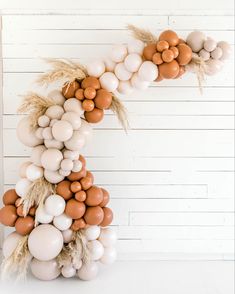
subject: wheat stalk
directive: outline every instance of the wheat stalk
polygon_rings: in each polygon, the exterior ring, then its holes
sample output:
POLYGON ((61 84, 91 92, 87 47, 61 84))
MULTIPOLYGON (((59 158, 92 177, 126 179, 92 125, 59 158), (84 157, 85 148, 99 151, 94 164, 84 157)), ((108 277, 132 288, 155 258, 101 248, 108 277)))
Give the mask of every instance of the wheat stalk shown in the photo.
POLYGON ((130 24, 126 26, 128 27, 127 28, 131 33, 133 37, 144 42, 145 43, 149 44, 150 43, 156 43, 157 41, 157 37, 148 30, 138 28, 135 26, 130 24))
POLYGON ((114 95, 112 97, 112 102, 110 108, 117 116, 124 130, 127 132, 128 128, 129 130, 130 128, 127 116, 127 111, 125 107, 122 103, 119 98, 114 95))

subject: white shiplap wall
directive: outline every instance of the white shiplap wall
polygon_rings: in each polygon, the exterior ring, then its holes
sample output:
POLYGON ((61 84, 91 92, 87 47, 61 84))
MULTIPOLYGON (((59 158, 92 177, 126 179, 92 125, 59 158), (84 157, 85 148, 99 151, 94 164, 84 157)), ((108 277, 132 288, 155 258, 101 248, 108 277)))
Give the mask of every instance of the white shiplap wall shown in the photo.
MULTIPOLYGON (((150 258, 183 259, 192 258, 219 259, 230 258, 233 250, 233 208, 234 144, 233 57, 218 75, 207 79, 203 95, 199 93, 195 76, 188 74, 180 80, 164 81, 144 91, 122 98, 129 111, 132 130, 126 135, 111 112, 107 113, 103 122, 95 127, 93 143, 84 150, 90 169, 94 171, 96 183, 105 187, 111 192, 111 205, 115 214, 114 224, 117 228, 120 240, 119 245, 120 258, 150 258)), ((64 4, 60 1, 43 1, 44 7, 39 2, 25 1, 19 2, 22 7, 17 7, 17 1, 3 1, 2 10, 3 91, 3 112, 4 180, 4 189, 12 187, 18 178, 17 172, 19 165, 29 154, 29 149, 20 144, 16 138, 15 129, 19 116, 15 113, 21 99, 16 95, 25 93, 29 89, 34 90, 38 87, 32 84, 38 74, 48 67, 39 58, 44 57, 79 59, 84 62, 88 59, 105 55, 112 43, 124 43, 130 38, 124 26, 129 23, 148 28, 157 33, 166 28, 173 28, 184 38, 192 29, 200 29, 218 40, 223 39, 233 44, 233 28, 232 1, 227 1, 227 6, 219 1, 187 1, 187 6, 182 6, 182 1, 170 1, 171 6, 154 1, 138 2, 132 10, 132 1, 121 1, 109 3, 108 10, 103 1, 92 5, 88 2, 79 6, 79 1, 69 1, 64 4), (210 9, 212 2, 214 11, 210 9)))

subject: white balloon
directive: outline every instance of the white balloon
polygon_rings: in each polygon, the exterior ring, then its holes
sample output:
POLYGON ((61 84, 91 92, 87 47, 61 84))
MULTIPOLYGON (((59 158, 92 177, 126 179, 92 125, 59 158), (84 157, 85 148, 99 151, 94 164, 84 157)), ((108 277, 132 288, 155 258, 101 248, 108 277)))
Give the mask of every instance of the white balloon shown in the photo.
POLYGON ((34 181, 42 177, 43 177, 43 168, 35 165, 33 164, 32 164, 28 166, 26 170, 26 176, 28 180, 33 181, 34 181))
POLYGON ((64 114, 64 110, 62 106, 58 105, 54 105, 52 106, 51 106, 47 109, 45 114, 51 119, 61 119, 62 115, 64 114))
POLYGON ((93 134, 93 130, 91 126, 91 124, 89 124, 86 120, 82 119, 81 122, 81 127, 79 128, 79 132, 85 136, 86 142, 87 142, 91 141, 93 134))
POLYGON ((22 178, 26 178, 26 170, 28 166, 32 164, 32 162, 28 161, 26 162, 25 162, 20 165, 19 172, 19 176, 22 178))
POLYGON ((51 225, 47 224, 45 225, 40 225, 33 229, 33 230, 30 234, 28 240, 28 247, 30 252, 33 256, 39 260, 43 261, 47 261, 52 259, 58 256, 58 255, 61 251, 63 247, 63 238, 62 234, 58 229, 51 225))
POLYGON ((59 264, 58 263, 56 259, 54 259, 47 261, 41 261, 34 258, 33 259, 31 262, 30 266, 32 274, 38 279, 45 281, 50 281, 56 279, 60 274, 59 264))
POLYGON ((44 129, 44 128, 39 127, 39 128, 36 129, 35 134, 38 139, 44 139, 42 134, 44 129))
POLYGON ((104 248, 104 253, 100 260, 100 262, 106 265, 109 265, 113 263, 117 258, 117 253, 115 248, 113 247, 106 247, 108 248, 104 248))
POLYGON ((71 172, 71 170, 67 170, 59 169, 59 174, 65 177, 69 176, 71 172))
POLYGON ((39 145, 39 146, 34 147, 31 152, 31 156, 30 158, 31 162, 40 167, 42 166, 41 161, 41 157, 43 153, 46 149, 47 148, 43 145, 39 145))
POLYGON ((115 68, 115 71, 114 71, 117 78, 122 81, 126 81, 130 79, 132 75, 132 73, 128 71, 125 67, 124 63, 118 63, 115 68))
POLYGON ((132 53, 128 55, 127 56, 124 61, 125 68, 130 72, 137 72, 143 61, 142 60, 142 59, 140 55, 136 53, 132 53))
POLYGON ((100 226, 93 225, 89 226, 89 227, 85 229, 84 234, 88 241, 92 241, 98 239, 99 236, 101 231, 100 226))
POLYGON ((130 82, 131 81, 120 81, 117 90, 120 94, 122 94, 126 95, 132 93, 134 90, 130 82))
POLYGON ((208 75, 213 75, 218 73, 221 69, 223 65, 223 64, 224 63, 219 60, 213 59, 209 59, 206 63, 205 69, 205 73, 208 75))
POLYGON ((63 159, 61 162, 61 169, 65 171, 71 171, 73 167, 73 161, 70 159, 63 159))
POLYGON ((70 228, 72 224, 72 218, 69 217, 65 214, 61 214, 61 215, 54 217, 53 224, 55 227, 62 231, 66 230, 70 228))
POLYGON ((65 147, 70 150, 75 151, 82 149, 85 144, 85 136, 78 131, 74 131, 72 137, 68 140, 64 142, 65 147))
POLYGON ((53 139, 52 132, 52 128, 51 127, 47 127, 43 129, 42 134, 43 138, 46 140, 52 140, 53 139))
POLYGON ((103 61, 101 60, 95 60, 87 64, 86 68, 87 68, 88 75, 90 76, 97 77, 97 78, 101 76, 105 71, 105 65, 103 61))
POLYGON ((61 120, 67 121, 68 122, 72 125, 73 129, 74 130, 78 130, 80 128, 81 124, 81 119, 79 115, 75 112, 67 112, 62 116, 61 120))
POLYGON ((158 76, 158 68, 153 62, 149 61, 144 61, 140 67, 138 71, 138 76, 139 76, 141 80, 149 82, 154 81, 158 76))
POLYGON ((31 181, 26 178, 23 178, 21 179, 17 182, 15 186, 15 190, 18 196, 23 197, 25 197, 28 191, 30 186, 32 183, 31 181))
POLYGON ((119 82, 117 78, 114 73, 110 72, 105 72, 100 78, 101 87, 110 92, 112 92, 116 90, 118 86, 119 82))
POLYGON ((56 194, 52 195, 51 195, 46 199, 45 204, 45 209, 48 214, 54 216, 58 216, 62 214, 64 212, 66 203, 65 202, 64 198, 56 194))
POLYGON ((199 56, 205 61, 206 61, 210 59, 210 53, 204 49, 202 49, 201 51, 200 49, 199 56))
POLYGON ((144 42, 143 42, 140 40, 136 39, 132 39, 132 40, 128 42, 128 52, 131 53, 136 53, 140 55, 144 54, 143 53, 144 48, 145 46, 144 42))
POLYGON ((44 176, 47 181, 53 184, 56 184, 60 182, 64 179, 65 176, 61 175, 58 171, 54 171, 46 170, 45 168, 44 172, 44 176))
MULTIPOLYGON (((50 127, 51 127, 58 121, 60 120, 57 119, 52 119, 50 122, 50 127)), ((63 113, 63 115, 62 118, 64 115, 63 113)))
POLYGON ((102 246, 109 247, 115 245, 117 241, 117 235, 115 231, 111 228, 102 228, 101 231, 100 235, 98 240, 104 245, 102 246))
POLYGON ((186 40, 187 43, 191 48, 193 52, 199 52, 203 47, 204 43, 206 39, 206 37, 204 33, 199 31, 192 31, 188 36, 186 40))
POLYGON ((90 252, 90 256, 92 260, 98 260, 103 256, 104 252, 104 248, 102 244, 97 240, 92 240, 94 241, 89 241, 87 245, 90 252))
POLYGON ((2 251, 3 255, 5 258, 9 258, 15 250, 21 240, 22 240, 23 236, 22 236, 16 232, 11 232, 6 238, 3 243, 2 251))
POLYGON ((49 150, 49 148, 53 148, 61 150, 64 146, 63 142, 58 141, 54 139, 50 140, 44 140, 45 147, 46 146, 49 150))
POLYGON ((127 49, 125 45, 115 45, 117 46, 113 46, 112 51, 111 49, 110 57, 112 61, 117 62, 115 63, 121 62, 123 61, 127 54, 127 49))
POLYGON ((69 229, 62 231, 62 232, 64 243, 68 243, 72 241, 73 237, 73 231, 70 229, 69 229))
POLYGON ((131 80, 131 84, 133 88, 140 90, 144 90, 148 88, 150 84, 150 82, 141 80, 137 73, 136 73, 132 76, 131 80))
POLYGON ((223 53, 221 58, 219 59, 222 60, 222 61, 227 59, 230 58, 230 57, 232 53, 232 49, 230 45, 226 42, 224 41, 220 41, 217 45, 218 47, 222 49, 223 53))
POLYGON ((69 98, 71 99, 67 99, 64 104, 64 108, 66 112, 74 112, 78 114, 79 116, 83 114, 84 112, 84 110, 83 110, 81 101, 77 100, 79 99, 73 98, 69 98))
POLYGON ((55 140, 62 142, 68 140, 72 137, 73 133, 73 128, 71 124, 67 121, 63 120, 60 120, 53 125, 52 130, 53 138, 54 136, 55 140))
POLYGON ((41 157, 41 162, 43 167, 48 170, 55 171, 59 169, 60 168, 60 164, 63 159, 63 155, 62 152, 57 149, 53 148, 51 148, 44 151, 41 157))
POLYGON ((63 276, 63 277, 68 278, 74 277, 76 274, 76 269, 71 265, 65 265, 67 266, 63 266, 61 272, 63 276))
POLYGON ((210 38, 208 38, 204 43, 204 49, 209 52, 211 52, 215 49, 217 45, 216 41, 210 38))
POLYGON ((36 211, 35 217, 37 221, 38 222, 43 224, 47 224, 51 223, 53 219, 53 215, 48 214, 46 211, 44 206, 41 206, 37 208, 36 211))
POLYGON ((77 274, 80 279, 83 280, 90 280, 95 279, 98 273, 98 266, 96 262, 91 262, 87 264, 83 264, 81 268, 79 269, 77 274))
POLYGON ((73 166, 72 170, 73 172, 77 172, 81 171, 82 167, 82 162, 80 160, 76 160, 73 162, 73 166))
POLYGON ((38 124, 39 126, 44 128, 48 126, 49 126, 50 120, 50 119, 47 115, 43 115, 39 117, 38 120, 38 124))
POLYGON ((66 99, 65 98, 62 94, 61 91, 57 90, 55 90, 51 91, 48 95, 48 97, 53 99, 56 104, 63 106, 64 103, 66 99))
POLYGON ((104 58, 104 61, 103 59, 105 66, 106 72, 113 72, 115 68, 116 64, 116 63, 109 58, 107 57, 108 58, 104 58))
POLYGON ((223 54, 223 52, 221 48, 220 47, 216 47, 210 54, 213 59, 221 59, 221 58, 223 54))
POLYGON ((80 155, 80 152, 78 151, 64 150, 63 152, 64 158, 74 160, 78 159, 80 155))

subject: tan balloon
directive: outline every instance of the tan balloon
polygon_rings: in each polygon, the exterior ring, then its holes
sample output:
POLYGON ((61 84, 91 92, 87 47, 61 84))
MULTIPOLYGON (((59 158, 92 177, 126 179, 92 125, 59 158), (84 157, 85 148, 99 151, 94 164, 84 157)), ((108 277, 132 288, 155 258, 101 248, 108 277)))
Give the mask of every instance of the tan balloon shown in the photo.
POLYGON ((62 115, 64 114, 64 110, 62 106, 58 105, 55 105, 51 106, 46 110, 45 115, 46 115, 51 119, 61 119, 62 115))
POLYGON ((67 215, 73 219, 78 219, 82 217, 84 215, 86 208, 85 204, 82 202, 78 202, 78 201, 74 199, 71 199, 67 202, 65 210, 66 215, 67 215))
POLYGON ((94 77, 90 77, 92 76, 86 78, 82 81, 81 86, 84 90, 85 89, 89 87, 91 87, 95 89, 96 90, 100 89, 100 83, 98 79, 94 77))
POLYGON ((66 200, 68 200, 72 198, 73 194, 71 190, 71 185, 70 181, 63 181, 59 183, 56 188, 56 193, 61 196, 66 200))
POLYGON ((34 147, 31 152, 31 156, 30 158, 31 162, 35 164, 35 165, 40 167, 42 166, 41 159, 43 152, 46 151, 46 147, 43 145, 39 145, 35 147, 34 147))
POLYGON ((60 168, 60 164, 63 159, 63 154, 59 150, 51 148, 44 151, 41 157, 41 162, 43 167, 48 170, 52 171, 56 171, 60 168))
POLYGON ((96 206, 100 204, 103 200, 103 194, 102 189, 96 186, 93 186, 87 190, 86 193, 87 197, 86 198, 86 202, 85 200, 86 205, 91 206, 96 206))
POLYGON ((109 92, 103 89, 99 89, 101 90, 98 90, 96 96, 94 100, 95 104, 96 107, 100 109, 108 109, 110 106, 112 102, 112 94, 109 92))
POLYGON ((73 128, 71 124, 67 121, 63 120, 60 120, 55 123, 52 128, 52 132, 53 136, 56 140, 61 142, 69 140, 72 137, 73 133, 73 128))

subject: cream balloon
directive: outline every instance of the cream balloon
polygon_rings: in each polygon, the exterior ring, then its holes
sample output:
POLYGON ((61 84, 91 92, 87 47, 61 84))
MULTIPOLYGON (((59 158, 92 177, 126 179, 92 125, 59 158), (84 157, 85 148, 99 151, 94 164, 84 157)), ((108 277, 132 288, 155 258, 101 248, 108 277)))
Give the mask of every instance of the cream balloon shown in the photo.
POLYGON ((206 62, 205 71, 205 73, 208 75, 214 75, 220 71, 223 65, 223 64, 224 63, 219 60, 213 59, 211 59, 206 62))
POLYGON ((52 140, 53 138, 52 132, 52 128, 51 127, 47 127, 43 129, 42 134, 43 138, 46 140, 52 140))
POLYGON ((48 127, 50 122, 50 118, 46 115, 43 115, 39 117, 38 120, 38 125, 43 128, 48 127))
MULTIPOLYGON (((81 122, 81 127, 79 128, 79 132, 85 136, 85 138, 86 142, 90 142, 92 138, 93 134, 93 130, 91 124, 89 124, 86 120, 82 119, 81 122)), ((78 155, 77 159, 79 157, 78 155)))
POLYGON ((19 176, 22 178, 26 178, 26 170, 28 166, 32 164, 32 162, 28 161, 26 162, 25 162, 20 165, 19 172, 19 176))
POLYGON ((54 216, 58 216, 62 214, 64 212, 66 203, 65 202, 64 198, 56 194, 55 194, 48 196, 45 202, 45 211, 50 215, 54 216))
POLYGON ((87 245, 88 249, 90 253, 90 258, 93 260, 98 260, 103 256, 104 252, 104 248, 102 244, 97 240, 92 240, 94 241, 89 241, 87 245))
POLYGON ((210 59, 210 53, 204 49, 202 49, 201 51, 200 49, 199 56, 205 61, 206 61, 210 59))
POLYGON ((67 121, 63 120, 60 120, 54 124, 52 128, 52 132, 54 139, 61 142, 69 140, 72 137, 73 133, 73 128, 71 124, 67 121))
POLYGON ((127 54, 127 49, 125 45, 115 45, 117 46, 113 46, 113 48, 111 50, 110 57, 112 61, 118 63, 118 62, 122 62, 126 56, 127 54))
POLYGON ((80 128, 81 124, 81 119, 79 115, 75 112, 67 112, 62 116, 61 120, 67 121, 68 122, 72 125, 73 129, 74 130, 78 130, 80 128))
POLYGON ((118 93, 123 94, 125 95, 130 94, 134 91, 134 89, 131 84, 130 81, 121 81, 120 80, 119 85, 117 89, 118 93))
POLYGON ((68 243, 72 241, 73 237, 73 231, 70 229, 69 229, 62 231, 62 232, 64 243, 68 243))
POLYGON ((64 176, 65 177, 69 176, 71 172, 71 170, 67 170, 59 169, 59 171, 58 171, 60 175, 64 176))
POLYGON ((18 124, 16 132, 17 132, 17 136, 20 141, 20 142, 29 147, 34 147, 43 143, 43 140, 36 137, 35 132, 36 131, 32 128, 31 127, 31 123, 29 117, 30 116, 27 116, 20 120, 19 124, 18 124))
MULTIPOLYGON (((50 127, 51 127, 58 121, 60 120, 57 119, 52 119, 50 122, 50 127)), ((64 115, 63 113, 63 115, 62 118, 64 115)))
POLYGON ((64 276, 62 277, 69 278, 74 277, 76 274, 76 269, 71 265, 67 265, 62 267, 61 274, 64 276))
POLYGON ((42 261, 38 260, 35 258, 33 258, 32 262, 31 260, 30 268, 32 273, 37 279, 45 281, 50 281, 56 279, 60 274, 59 264, 58 263, 56 259, 54 259, 47 261, 42 261))
POLYGON ((85 136, 78 131, 74 131, 72 137, 68 140, 64 142, 65 147, 70 150, 75 151, 82 149, 85 144, 85 136))
POLYGON ((78 277, 82 280, 86 280, 86 281, 90 280, 95 279, 98 273, 98 266, 96 262, 89 262, 91 263, 83 264, 82 266, 78 271, 77 273, 78 277))
POLYGON ((36 129, 35 134, 38 139, 44 139, 42 134, 44 129, 45 128, 40 127, 36 129))
POLYGON ((45 146, 49 149, 54 148, 59 150, 63 149, 64 145, 63 142, 58 141, 54 139, 50 140, 44 140, 44 142, 45 146))
POLYGON ((53 224, 55 227, 62 231, 64 231, 70 228, 72 224, 72 218, 69 217, 64 213, 58 216, 54 217, 53 224))
POLYGON ((79 116, 83 114, 84 112, 84 110, 83 110, 81 102, 78 99, 74 98, 69 98, 71 99, 67 99, 64 104, 64 108, 66 112, 74 112, 78 114, 79 116))
POLYGON ((141 55, 143 54, 143 51, 145 46, 144 42, 140 41, 142 40, 135 39, 133 39, 128 42, 128 52, 129 54, 134 53, 141 55))
POLYGON ((86 238, 88 241, 92 241, 98 239, 99 236, 101 231, 100 226, 92 225, 85 229, 84 234, 86 238))
POLYGON ((39 207, 36 210, 35 218, 38 223, 44 224, 48 224, 52 222, 53 220, 53 215, 48 214, 46 210, 45 211, 45 207, 44 205, 39 207))
POLYGON ((157 77, 158 75, 158 68, 153 62, 149 61, 144 61, 140 67, 138 71, 138 75, 140 79, 141 80, 145 81, 150 82, 154 81, 157 77))
POLYGON ((128 55, 127 56, 124 61, 125 68, 130 72, 137 72, 141 65, 143 61, 142 60, 141 56, 139 54, 135 53, 132 53, 128 55))
POLYGON ((100 260, 101 263, 107 265, 109 265, 113 263, 117 258, 117 253, 115 248, 113 247, 106 247, 108 248, 104 248, 104 253, 100 260))
POLYGON ((22 236, 16 232, 11 232, 6 238, 3 243, 2 250, 3 255, 5 258, 9 258, 13 253, 21 240, 22 240, 23 236, 22 236))
POLYGON ((226 42, 224 41, 220 41, 219 43, 218 41, 217 47, 221 48, 223 53, 221 58, 219 59, 222 61, 227 59, 230 58, 230 57, 232 53, 232 49, 230 45, 226 42))
POLYGON ((118 63, 115 68, 114 72, 117 78, 122 81, 126 81, 130 79, 132 75, 132 73, 127 70, 124 64, 125 63, 118 63))
POLYGON ((15 186, 15 190, 18 196, 23 197, 21 198, 25 197, 28 191, 30 186, 32 183, 31 181, 26 178, 23 178, 19 180, 18 181, 15 186))
POLYGON ((52 259, 56 257, 61 251, 63 247, 63 236, 61 232, 56 228, 51 225, 47 224, 45 225, 40 225, 33 230, 30 234, 28 240, 28 247, 30 252, 33 256, 39 260, 43 261, 47 261, 52 259))
POLYGON ((40 167, 42 166, 41 161, 41 157, 43 153, 46 149, 47 148, 43 145, 39 145, 39 146, 34 147, 31 152, 31 156, 30 158, 31 162, 40 167))
POLYGON ((203 48, 204 44, 205 40, 206 42, 206 37, 203 32, 198 31, 194 31, 189 34, 186 40, 187 43, 191 48, 193 52, 198 52, 203 48))
POLYGON ((80 160, 76 160, 73 162, 73 166, 72 170, 73 172, 77 172, 81 171, 82 167, 82 162, 80 160))
POLYGON ((105 71, 108 72, 113 72, 115 68, 116 64, 116 63, 109 58, 107 57, 106 59, 105 57, 103 61, 105 65, 105 71))
POLYGON ((64 110, 62 106, 58 105, 53 105, 48 108, 47 109, 45 113, 50 119, 61 119, 62 115, 64 114, 64 110))
POLYGON ((80 152, 78 151, 73 151, 64 149, 66 150, 63 151, 63 155, 65 159, 69 159, 74 160, 78 159, 80 155, 80 152))
POLYGON ((109 228, 103 228, 102 230, 101 228, 101 232, 98 240, 104 245, 102 246, 109 247, 115 245, 117 240, 117 235, 115 231, 113 229, 109 228))
POLYGON ((101 87, 110 92, 112 92, 116 90, 118 86, 119 82, 118 79, 114 73, 110 72, 105 72, 100 78, 101 87))
POLYGON ((223 52, 221 48, 220 47, 216 47, 211 53, 212 54, 210 54, 213 59, 221 59, 221 58, 223 54, 223 52))
POLYGON ((141 80, 137 73, 136 73, 132 76, 131 81, 131 83, 132 87, 138 90, 144 90, 148 88, 150 84, 150 82, 141 80))
POLYGON ((208 38, 204 43, 204 49, 209 52, 211 52, 215 49, 217 45, 216 41, 210 38, 208 38))
POLYGON ((70 159, 63 159, 61 162, 61 169, 65 171, 71 171, 73 167, 73 161, 70 159))
POLYGON ((87 64, 86 68, 89 76, 92 76, 97 78, 101 76, 105 71, 105 65, 103 61, 101 60, 94 60, 87 64))
POLYGON ((57 90, 54 90, 50 92, 47 96, 52 99, 53 99, 54 102, 58 105, 63 106, 64 103, 66 99, 65 98, 62 94, 61 91, 57 90))
POLYGON ((56 184, 60 182, 64 179, 65 176, 61 175, 58 171, 54 171, 46 170, 45 168, 44 172, 44 176, 45 178, 49 183, 56 184))
POLYGON ((33 164, 32 164, 28 166, 26 170, 26 178, 31 181, 34 181, 43 177, 43 168, 35 165, 33 164))
POLYGON ((63 159, 63 155, 62 152, 57 149, 53 148, 51 148, 44 151, 41 157, 41 162, 43 167, 48 170, 53 171, 55 171, 59 169, 60 168, 60 164, 63 159))

